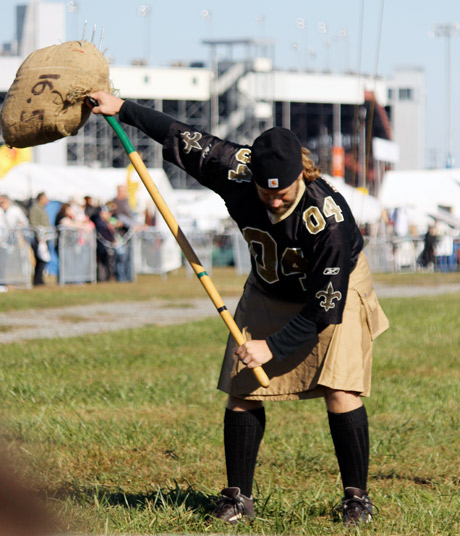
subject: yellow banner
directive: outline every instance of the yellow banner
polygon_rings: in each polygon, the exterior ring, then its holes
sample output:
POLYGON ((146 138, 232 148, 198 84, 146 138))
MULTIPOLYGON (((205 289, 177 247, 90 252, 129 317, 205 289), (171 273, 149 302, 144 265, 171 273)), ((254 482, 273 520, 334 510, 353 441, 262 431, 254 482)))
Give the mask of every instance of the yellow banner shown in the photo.
POLYGON ((138 208, 138 191, 140 185, 138 180, 134 180, 131 178, 134 170, 134 166, 130 163, 127 168, 127 176, 128 198, 130 207, 135 213, 138 208))
POLYGON ((23 162, 27 162, 32 160, 32 153, 31 148, 25 148, 21 149, 15 148, 10 148, 3 144, 0 148, 0 178, 4 177, 8 172, 12 168, 17 165, 23 162))

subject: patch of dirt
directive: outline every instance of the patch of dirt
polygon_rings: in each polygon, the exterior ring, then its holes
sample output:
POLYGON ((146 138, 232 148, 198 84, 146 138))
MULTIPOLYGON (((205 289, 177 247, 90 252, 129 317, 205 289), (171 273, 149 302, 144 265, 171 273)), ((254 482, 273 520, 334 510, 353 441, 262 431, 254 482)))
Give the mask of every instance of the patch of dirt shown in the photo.
MULTIPOLYGON (((197 320, 219 314, 209 297, 188 300, 154 300, 143 302, 126 302, 104 303, 47 309, 5 312, 0 314, 0 344, 36 338, 64 338, 144 326, 178 324, 197 320)), ((424 295, 437 295, 460 291, 460 285, 442 285, 430 287, 412 286, 386 286, 374 284, 378 297, 412 297, 424 295)), ((229 310, 233 314, 239 298, 223 298, 229 310)))
MULTIPOLYGON (((16 311, 0 313, 0 344, 30 339, 43 338, 64 338, 96 333, 113 331, 150 325, 159 325, 180 324, 219 314, 209 298, 199 298, 175 303, 170 300, 155 300, 143 302, 125 302, 103 303, 36 310, 16 311)), ((227 298, 225 302, 230 312, 233 313, 237 303, 237 298, 227 298)))

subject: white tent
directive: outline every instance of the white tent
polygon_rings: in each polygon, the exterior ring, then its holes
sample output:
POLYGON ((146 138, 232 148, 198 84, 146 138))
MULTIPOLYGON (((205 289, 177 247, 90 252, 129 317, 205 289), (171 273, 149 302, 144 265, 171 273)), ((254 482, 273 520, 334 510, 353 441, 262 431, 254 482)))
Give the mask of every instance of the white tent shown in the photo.
POLYGON ((379 196, 383 208, 392 211, 402 210, 406 212, 408 226, 415 226, 420 233, 424 233, 428 225, 435 219, 442 221, 452 227, 457 227, 460 223, 460 169, 436 169, 434 170, 399 171, 390 171, 385 174, 379 196))
POLYGON ((325 177, 343 196, 349 205, 357 223, 360 225, 365 224, 373 224, 377 223, 381 220, 382 212, 382 206, 380 200, 373 196, 365 193, 364 192, 345 183, 344 179, 335 177, 325 176, 325 177))
MULTIPOLYGON (((80 166, 49 166, 26 162, 13 167, 0 181, 0 192, 9 195, 12 199, 21 200, 33 198, 41 191, 46 192, 49 198, 57 201, 66 202, 74 196, 82 197, 90 194, 98 203, 103 203, 115 197, 117 184, 126 184, 128 175, 127 168, 96 168, 80 166)), ((149 172, 158 188, 165 197, 171 197, 172 187, 163 169, 150 169, 149 172)), ((139 196, 139 202, 146 206, 150 198, 146 189, 141 183, 138 188, 139 196)), ((141 182, 136 173, 130 173, 130 180, 141 182)))
POLYGON ((187 190, 179 189, 174 191, 174 196, 176 201, 177 211, 176 216, 184 232, 193 231, 213 232, 222 233, 226 227, 226 223, 230 217, 223 199, 217 194, 211 190, 207 189, 199 189, 187 190))
MULTIPOLYGON (((12 168, 0 181, 0 193, 4 193, 16 200, 26 200, 34 197, 43 190, 51 199, 66 202, 75 196, 81 197, 91 195, 97 203, 103 203, 113 198, 116 193, 116 186, 122 183, 126 184, 128 174, 126 168, 92 168, 80 166, 48 166, 31 163, 22 163, 12 168)), ((212 231, 223 232, 227 225, 229 217, 225 204, 219 196, 210 190, 205 189, 189 190, 174 190, 171 185, 163 169, 150 169, 149 172, 158 189, 185 232, 190 229, 202 231, 212 231)), ((362 224, 379 222, 381 215, 380 201, 346 184, 343 180, 327 176, 327 178, 347 200, 358 223, 362 224)), ((154 211, 154 205, 147 191, 134 171, 130 176, 130 180, 139 182, 137 189, 139 211, 144 211, 147 206, 154 211)), ((163 226, 163 219, 158 216, 157 221, 159 226, 163 226)))

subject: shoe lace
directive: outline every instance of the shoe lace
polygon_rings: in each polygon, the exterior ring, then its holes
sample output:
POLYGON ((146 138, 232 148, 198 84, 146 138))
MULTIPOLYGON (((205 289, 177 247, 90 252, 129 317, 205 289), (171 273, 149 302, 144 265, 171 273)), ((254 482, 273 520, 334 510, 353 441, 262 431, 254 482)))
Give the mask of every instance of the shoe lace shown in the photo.
POLYGON ((378 513, 378 508, 374 505, 373 505, 368 497, 358 498, 360 497, 354 497, 343 500, 341 507, 343 511, 349 513, 352 517, 354 513, 360 515, 364 511, 366 512, 370 519, 373 519, 374 515, 378 513))
POLYGON ((379 509, 376 505, 372 503, 368 497, 364 497, 362 498, 354 496, 347 499, 343 499, 340 503, 336 504, 332 509, 334 513, 347 513, 351 517, 358 515, 365 511, 372 520, 375 515, 379 513, 379 509))
POLYGON ((223 512, 228 509, 232 507, 234 514, 244 513, 245 509, 245 504, 243 498, 239 496, 235 498, 227 496, 220 498, 217 504, 217 512, 223 512))

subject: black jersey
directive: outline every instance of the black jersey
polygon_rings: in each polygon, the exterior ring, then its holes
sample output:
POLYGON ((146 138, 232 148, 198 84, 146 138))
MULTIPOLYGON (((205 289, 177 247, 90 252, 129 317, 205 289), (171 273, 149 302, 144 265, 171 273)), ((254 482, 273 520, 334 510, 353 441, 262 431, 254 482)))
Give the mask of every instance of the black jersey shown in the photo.
POLYGON ((231 217, 237 224, 249 246, 253 271, 261 286, 269 293, 284 300, 305 303, 304 316, 318 323, 330 324, 340 323, 346 298, 349 276, 363 247, 363 240, 350 209, 342 195, 328 182, 322 178, 306 184, 305 192, 293 211, 286 219, 273 223, 265 206, 260 200, 248 166, 251 152, 250 147, 238 145, 192 129, 186 125, 175 122, 171 127, 164 143, 164 157, 185 170, 202 184, 219 194, 225 202, 231 217))

